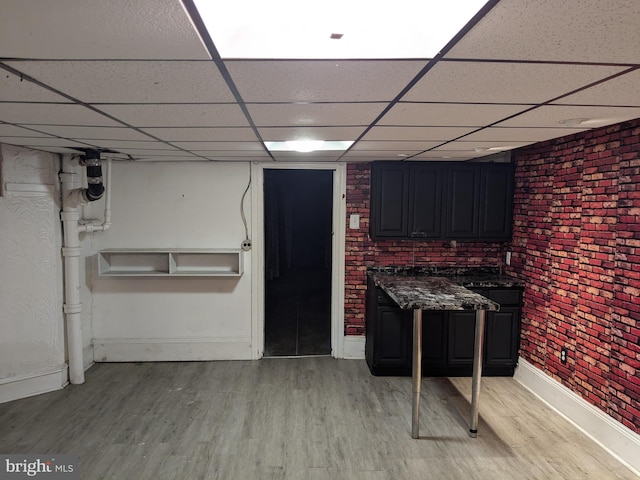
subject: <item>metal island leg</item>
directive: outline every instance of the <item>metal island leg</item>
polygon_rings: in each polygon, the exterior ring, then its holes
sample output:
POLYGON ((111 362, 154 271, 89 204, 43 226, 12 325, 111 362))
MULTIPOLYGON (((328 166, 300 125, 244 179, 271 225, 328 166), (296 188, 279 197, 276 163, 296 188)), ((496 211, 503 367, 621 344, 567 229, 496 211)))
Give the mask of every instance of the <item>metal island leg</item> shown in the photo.
POLYGON ((477 310, 475 324, 475 340, 473 366, 472 391, 470 429, 468 434, 472 437, 477 437, 477 431, 479 412, 479 398, 481 382, 482 368, 482 355, 483 345, 484 327, 486 314, 485 310, 477 310))
POLYGON ((419 421, 420 399, 420 394, 422 375, 421 371, 422 353, 422 310, 417 309, 413 311, 413 351, 412 380, 413 384, 412 423, 412 438, 419 439, 419 421))

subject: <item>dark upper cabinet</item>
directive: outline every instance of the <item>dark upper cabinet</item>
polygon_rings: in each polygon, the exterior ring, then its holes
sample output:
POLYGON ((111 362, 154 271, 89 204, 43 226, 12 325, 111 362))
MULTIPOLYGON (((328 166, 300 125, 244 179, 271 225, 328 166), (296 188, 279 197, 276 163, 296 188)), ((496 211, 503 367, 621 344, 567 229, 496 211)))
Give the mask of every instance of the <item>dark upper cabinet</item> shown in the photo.
POLYGON ((441 238, 441 227, 442 183, 442 169, 440 165, 416 163, 409 166, 409 238, 441 238))
POLYGON ((509 164, 485 164, 480 172, 479 228, 478 236, 482 238, 510 238, 512 233, 512 213, 514 174, 514 167, 509 164))
POLYGON ((428 239, 507 240, 511 239, 513 190, 513 165, 501 163, 413 162, 374 162, 372 169, 370 234, 373 239, 428 239))
POLYGON ((409 170, 402 163, 386 163, 377 165, 372 171, 371 182, 371 217, 370 226, 374 237, 381 238, 389 237, 396 238, 408 236, 408 212, 409 196, 408 192, 409 180, 409 170))
POLYGON ((449 238, 473 238, 478 236, 480 177, 480 165, 454 164, 449 167, 447 172, 446 197, 447 211, 446 209, 445 236, 449 238))

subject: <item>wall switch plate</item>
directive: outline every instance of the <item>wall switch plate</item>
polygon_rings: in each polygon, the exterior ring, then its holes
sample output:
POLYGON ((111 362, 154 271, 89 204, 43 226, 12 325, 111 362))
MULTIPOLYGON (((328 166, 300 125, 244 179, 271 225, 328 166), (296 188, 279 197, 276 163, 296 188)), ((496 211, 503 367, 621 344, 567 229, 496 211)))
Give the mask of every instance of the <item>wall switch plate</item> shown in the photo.
POLYGON ((351 214, 350 217, 350 221, 349 225, 350 229, 359 229, 360 227, 360 215, 356 214, 351 214))
POLYGON ((511 265, 511 260, 512 252, 508 251, 506 253, 506 265, 509 266, 511 265))

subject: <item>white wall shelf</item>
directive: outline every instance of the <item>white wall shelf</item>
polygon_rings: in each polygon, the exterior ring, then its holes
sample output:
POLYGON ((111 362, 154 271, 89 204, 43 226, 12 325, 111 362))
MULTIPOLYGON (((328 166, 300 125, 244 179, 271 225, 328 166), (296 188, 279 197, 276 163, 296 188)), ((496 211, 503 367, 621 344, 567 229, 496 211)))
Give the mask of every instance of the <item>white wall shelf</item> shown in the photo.
POLYGON ((177 249, 173 250, 157 249, 110 249, 100 251, 98 255, 98 268, 100 276, 214 276, 237 277, 241 276, 243 272, 242 251, 238 249, 177 249))

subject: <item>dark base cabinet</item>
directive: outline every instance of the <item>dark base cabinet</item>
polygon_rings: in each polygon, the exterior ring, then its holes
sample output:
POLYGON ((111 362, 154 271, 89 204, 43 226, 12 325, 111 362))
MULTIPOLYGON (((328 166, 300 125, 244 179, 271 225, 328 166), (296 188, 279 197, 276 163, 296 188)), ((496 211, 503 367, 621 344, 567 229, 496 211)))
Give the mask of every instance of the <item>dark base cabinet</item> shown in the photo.
MULTIPOLYGON (((382 291, 369 280, 367 295, 366 330, 366 360, 372 374, 379 376, 412 376, 412 352, 413 332, 412 311, 402 310, 382 291)), ((422 361, 423 376, 472 376, 475 328, 475 311, 423 311, 422 361)), ((500 312, 487 312, 485 327, 483 359, 483 376, 513 376, 518 358, 522 288, 495 288, 481 289, 471 288, 475 291, 499 303, 501 307, 500 312)))

